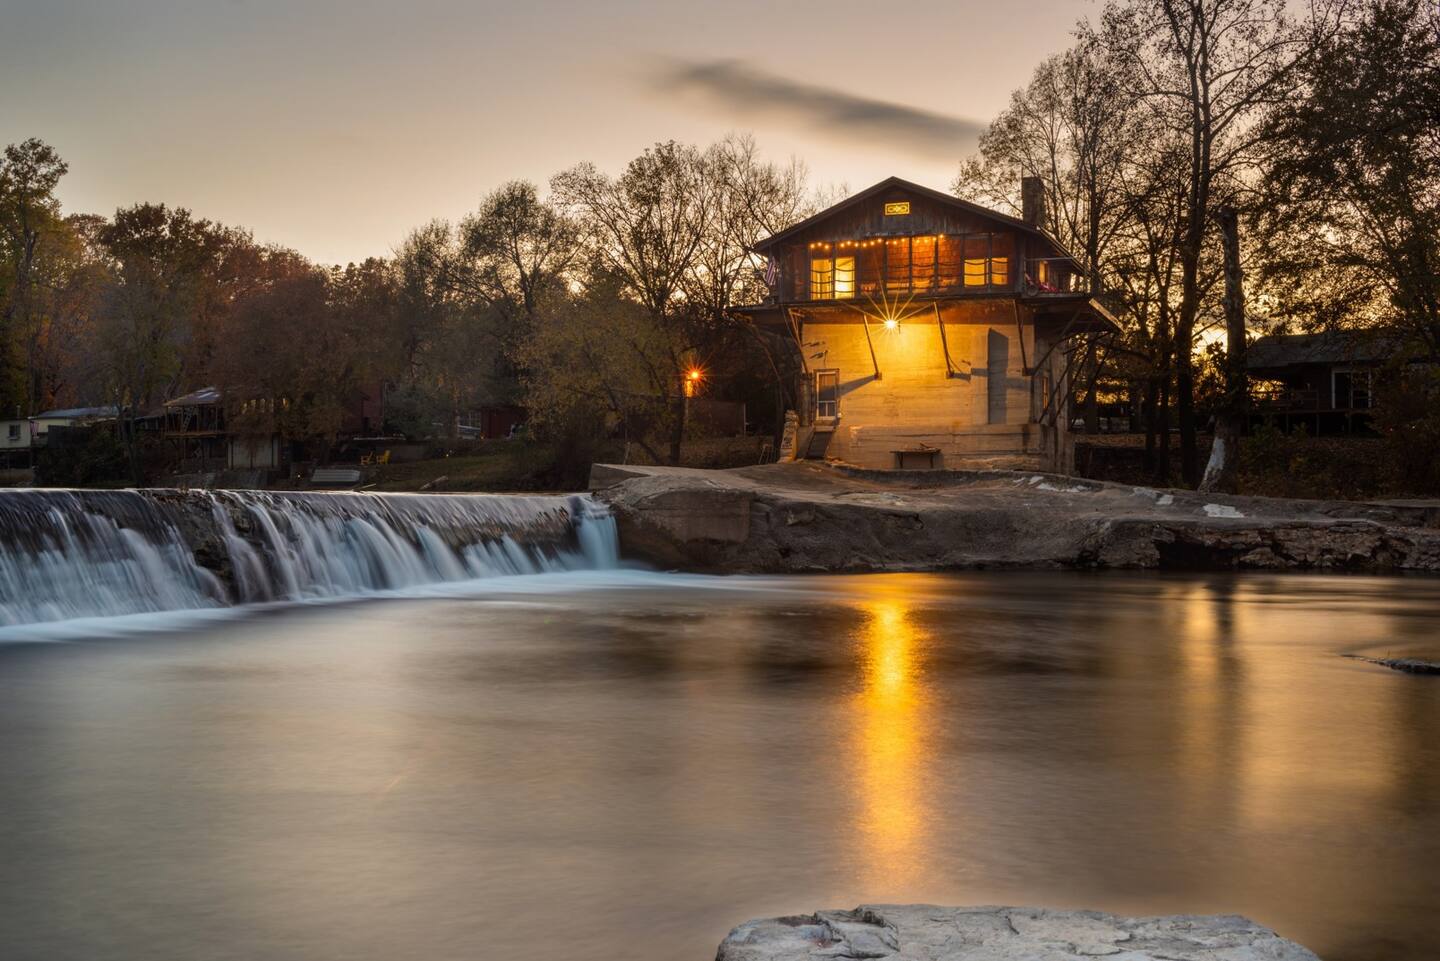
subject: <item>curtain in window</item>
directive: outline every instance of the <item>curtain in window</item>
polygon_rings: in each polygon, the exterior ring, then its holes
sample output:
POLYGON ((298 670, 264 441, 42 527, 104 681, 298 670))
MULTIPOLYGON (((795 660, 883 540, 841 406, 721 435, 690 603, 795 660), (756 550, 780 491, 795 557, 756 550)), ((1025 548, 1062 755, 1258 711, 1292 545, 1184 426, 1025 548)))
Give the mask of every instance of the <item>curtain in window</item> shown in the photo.
POLYGON ((943 288, 959 286, 961 281, 962 255, 962 238, 954 235, 944 235, 939 238, 937 260, 937 286, 943 288))
POLYGON ((834 262, 831 256, 831 244, 813 244, 810 249, 810 300, 832 299, 834 295, 834 262))
POLYGON ((1004 287, 1010 285, 1010 265, 1013 254, 1013 236, 1006 234, 991 234, 990 268, 990 285, 1004 287))
POLYGON ((964 285, 968 287, 973 286, 984 286, 987 282, 987 263, 989 255, 989 235, 971 235, 964 238, 964 285))
POLYGON ((936 278, 936 266, 937 238, 929 236, 915 236, 912 241, 912 267, 913 289, 917 291, 925 291, 934 287, 936 278))
POLYGON ((910 238, 891 238, 886 241, 886 288, 891 292, 903 293, 911 290, 911 277, 910 238))

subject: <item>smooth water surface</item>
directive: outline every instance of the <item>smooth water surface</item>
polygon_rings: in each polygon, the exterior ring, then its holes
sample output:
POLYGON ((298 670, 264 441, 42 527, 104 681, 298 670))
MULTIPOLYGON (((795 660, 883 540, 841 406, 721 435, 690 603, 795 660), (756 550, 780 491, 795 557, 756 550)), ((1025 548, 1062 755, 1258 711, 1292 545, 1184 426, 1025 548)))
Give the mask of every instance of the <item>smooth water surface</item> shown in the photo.
POLYGON ((748 917, 888 901, 1049 904, 1136 913, 1241 912, 1309 945, 1328 961, 1420 961, 1440 954, 1440 678, 1405 676, 1336 655, 1345 652, 1440 655, 1440 581, 1354 578, 979 574, 711 580, 650 575, 550 575, 489 586, 487 596, 383 601, 272 611, 166 634, 0 647, 0 956, 10 961, 574 959, 704 961, 730 926, 748 917))

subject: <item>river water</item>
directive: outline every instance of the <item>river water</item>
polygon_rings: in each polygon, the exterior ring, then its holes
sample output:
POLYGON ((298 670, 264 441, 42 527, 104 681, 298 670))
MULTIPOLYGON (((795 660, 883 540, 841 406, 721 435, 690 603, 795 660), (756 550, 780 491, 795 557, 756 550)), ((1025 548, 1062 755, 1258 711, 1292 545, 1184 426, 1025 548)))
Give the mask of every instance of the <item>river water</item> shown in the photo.
POLYGON ((599 570, 458 584, 446 597, 282 607, 213 622, 147 622, 145 633, 0 647, 0 953, 8 961, 524 959, 704 960, 731 926, 749 917, 885 901, 1045 904, 1138 913, 1243 912, 1306 944, 1330 961, 1418 961, 1440 957, 1440 683, 1338 657, 1342 653, 1440 655, 1440 580, 1313 577, 984 574, 716 579, 599 570))

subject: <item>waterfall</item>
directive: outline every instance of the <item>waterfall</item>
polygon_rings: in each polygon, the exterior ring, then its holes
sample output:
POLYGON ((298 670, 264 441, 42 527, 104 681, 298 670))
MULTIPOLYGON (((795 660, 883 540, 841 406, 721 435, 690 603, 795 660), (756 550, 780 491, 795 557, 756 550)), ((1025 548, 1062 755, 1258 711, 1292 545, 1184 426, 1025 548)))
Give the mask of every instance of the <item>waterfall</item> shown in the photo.
POLYGON ((0 627, 71 619, 223 607, 241 604, 355 596, 432 584, 513 575, 614 568, 619 562, 614 522, 604 507, 586 495, 454 495, 151 490, 89 491, 15 489, 0 491, 0 627))

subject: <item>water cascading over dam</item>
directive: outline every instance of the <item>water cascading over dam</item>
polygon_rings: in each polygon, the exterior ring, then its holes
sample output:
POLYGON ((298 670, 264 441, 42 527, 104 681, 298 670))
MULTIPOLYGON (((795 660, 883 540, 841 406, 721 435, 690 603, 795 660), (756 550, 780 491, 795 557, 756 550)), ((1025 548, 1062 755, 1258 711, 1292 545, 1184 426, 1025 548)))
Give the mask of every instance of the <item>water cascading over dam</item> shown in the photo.
POLYGON ((223 607, 252 603, 341 597, 498 576, 615 567, 619 561, 614 523, 605 508, 583 495, 441 495, 228 491, 127 490, 122 491, 0 490, 0 627, 71 619, 223 607))

